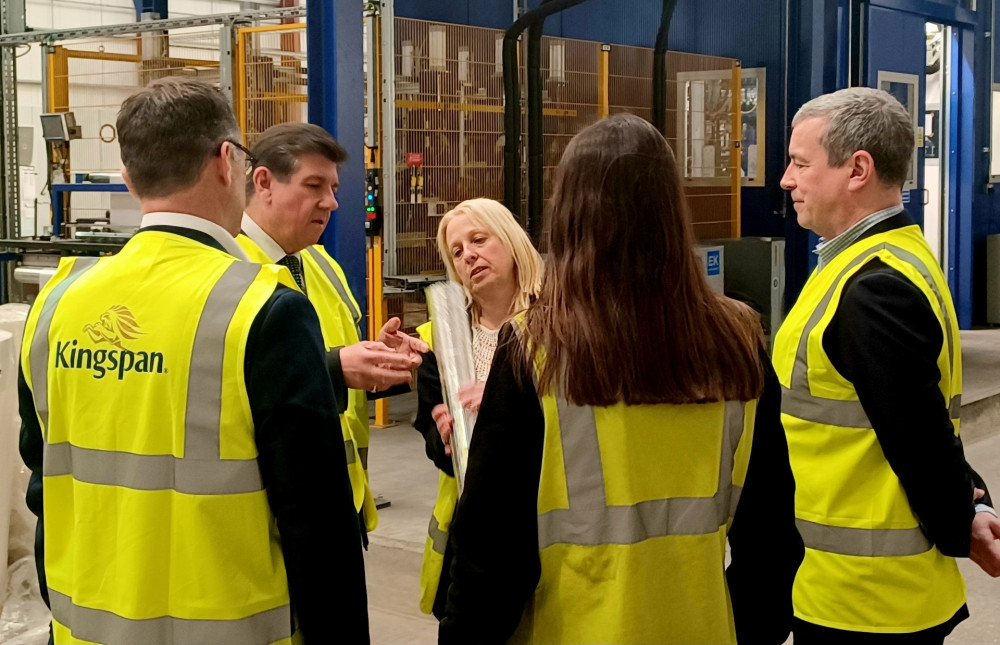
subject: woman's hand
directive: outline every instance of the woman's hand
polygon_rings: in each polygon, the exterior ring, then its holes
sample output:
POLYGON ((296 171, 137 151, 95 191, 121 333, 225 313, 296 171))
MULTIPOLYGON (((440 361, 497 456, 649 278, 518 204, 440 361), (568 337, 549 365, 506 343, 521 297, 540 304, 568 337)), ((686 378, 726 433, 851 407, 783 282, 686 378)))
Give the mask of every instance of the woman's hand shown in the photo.
POLYGON ((480 381, 473 384, 461 387, 459 390, 459 399, 463 407, 472 411, 477 412, 481 404, 485 386, 485 382, 480 381))
MULTIPOLYGON (((451 439, 454 421, 447 406, 443 403, 435 406, 432 410, 432 416, 445 447, 445 453, 448 457, 452 455, 451 439)), ((460 387, 459 392, 459 398, 463 407, 474 412, 478 410, 482 400, 485 383, 478 382, 471 385, 460 387)))
POLYGON ((435 422, 445 448, 445 453, 448 457, 452 455, 452 449, 450 441, 453 428, 453 419, 446 405, 442 403, 435 406, 432 410, 432 417, 435 422))

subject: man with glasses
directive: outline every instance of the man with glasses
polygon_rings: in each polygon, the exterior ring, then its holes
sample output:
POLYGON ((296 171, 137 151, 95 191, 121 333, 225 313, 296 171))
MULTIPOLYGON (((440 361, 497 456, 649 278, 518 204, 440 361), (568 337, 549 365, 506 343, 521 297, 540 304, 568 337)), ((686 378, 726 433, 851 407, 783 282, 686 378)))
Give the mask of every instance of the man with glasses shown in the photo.
POLYGON ((305 642, 367 643, 369 639, 361 539, 339 434, 334 391, 327 373, 322 335, 314 310, 282 267, 249 263, 236 241, 245 202, 245 173, 249 160, 230 108, 220 92, 199 81, 162 78, 125 100, 117 120, 125 180, 144 210, 140 231, 113 258, 67 258, 39 296, 26 324, 19 383, 22 457, 33 472, 27 505, 39 516, 37 552, 40 582, 52 609, 55 642, 289 644, 296 630, 305 642))
POLYGON ((369 532, 376 528, 378 519, 367 471, 369 436, 368 401, 375 392, 410 382, 411 370, 421 364, 420 353, 428 350, 424 342, 399 332, 400 320, 394 317, 382 329, 376 342, 360 341, 361 312, 340 266, 317 242, 329 222, 331 211, 337 209, 338 167, 347 160, 347 153, 326 130, 313 124, 288 123, 270 127, 258 139, 249 157, 255 166, 246 183, 248 205, 242 221, 242 234, 236 239, 253 261, 286 265, 317 311, 328 353, 328 363, 339 406, 349 472, 362 528, 369 532))

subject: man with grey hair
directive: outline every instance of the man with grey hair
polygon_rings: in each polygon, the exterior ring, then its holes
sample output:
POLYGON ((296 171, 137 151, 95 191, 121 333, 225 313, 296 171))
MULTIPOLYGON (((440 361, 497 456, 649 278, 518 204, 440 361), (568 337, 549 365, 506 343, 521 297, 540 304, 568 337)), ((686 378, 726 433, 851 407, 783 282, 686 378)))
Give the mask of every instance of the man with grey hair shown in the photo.
POLYGON ((284 267, 249 263, 236 241, 245 201, 244 184, 251 163, 228 103, 218 90, 200 81, 167 78, 153 82, 124 101, 116 121, 126 182, 143 209, 141 228, 115 257, 65 259, 38 297, 26 324, 19 385, 22 457, 32 472, 27 504, 39 517, 37 553, 40 580, 52 610, 55 642, 266 645, 298 638, 307 642, 367 643, 369 639, 361 539, 321 332, 315 312, 284 267))
POLYGON ((800 225, 819 234, 818 265, 775 338, 774 365, 783 387, 782 410, 796 486, 796 523, 807 549, 793 588, 795 643, 940 643, 967 614, 964 583, 954 558, 970 557, 992 576, 1000 575, 1000 528, 983 481, 967 464, 958 434, 962 376, 959 331, 948 284, 920 230, 903 209, 901 192, 914 152, 914 130, 906 111, 889 93, 867 88, 852 88, 816 98, 803 106, 795 116, 789 147, 790 163, 780 184, 790 192, 800 225))

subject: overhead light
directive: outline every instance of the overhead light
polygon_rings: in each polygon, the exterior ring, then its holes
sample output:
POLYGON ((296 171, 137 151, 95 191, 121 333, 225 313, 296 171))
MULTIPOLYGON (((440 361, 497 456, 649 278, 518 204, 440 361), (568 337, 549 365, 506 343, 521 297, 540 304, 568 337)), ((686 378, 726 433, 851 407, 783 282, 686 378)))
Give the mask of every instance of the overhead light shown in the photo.
POLYGON ((497 33, 495 40, 495 65, 494 76, 502 76, 503 72, 503 49, 504 33, 497 33))
POLYGON ((565 68, 565 41, 560 39, 554 39, 550 41, 549 50, 549 80, 555 82, 562 83, 566 83, 565 68))
POLYGON ((442 72, 446 71, 446 29, 444 25, 431 25, 429 28, 429 68, 434 71, 442 72))
POLYGON ((401 71, 401 76, 408 78, 413 76, 414 50, 413 42, 410 40, 404 40, 402 44, 401 71))
POLYGON ((458 52, 458 78, 459 82, 469 82, 469 59, 470 53, 468 47, 459 47, 458 52))

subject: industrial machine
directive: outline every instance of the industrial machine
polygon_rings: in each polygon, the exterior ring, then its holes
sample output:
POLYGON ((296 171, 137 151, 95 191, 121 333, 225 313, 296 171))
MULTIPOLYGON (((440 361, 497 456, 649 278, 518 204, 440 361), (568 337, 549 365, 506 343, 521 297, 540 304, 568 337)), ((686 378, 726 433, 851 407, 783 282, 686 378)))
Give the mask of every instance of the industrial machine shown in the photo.
POLYGON ((785 288, 785 241, 781 238, 748 237, 737 239, 724 239, 712 241, 724 250, 726 266, 724 277, 724 291, 727 296, 747 303, 761 314, 765 334, 771 339, 783 321, 785 288))

